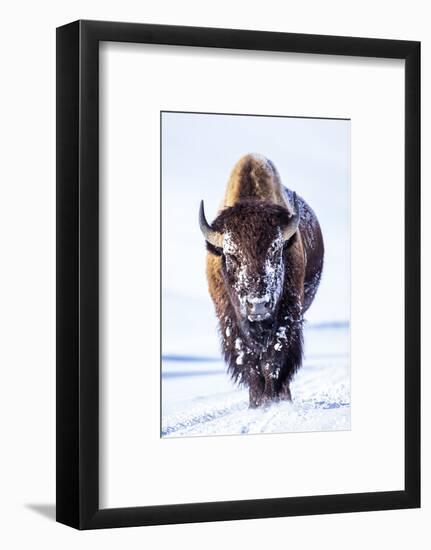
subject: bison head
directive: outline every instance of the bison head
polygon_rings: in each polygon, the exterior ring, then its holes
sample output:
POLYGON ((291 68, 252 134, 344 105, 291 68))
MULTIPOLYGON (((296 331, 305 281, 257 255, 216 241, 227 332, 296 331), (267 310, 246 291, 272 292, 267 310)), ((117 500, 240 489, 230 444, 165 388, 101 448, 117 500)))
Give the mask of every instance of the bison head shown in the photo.
POLYGON ((201 202, 199 217, 200 227, 210 251, 221 256, 221 267, 223 279, 238 322, 244 333, 252 336, 268 330, 272 325, 283 288, 285 265, 283 259, 285 244, 290 240, 297 230, 299 222, 299 213, 296 195, 294 195, 294 213, 290 214, 288 210, 282 206, 255 201, 244 201, 222 211, 211 226, 205 218, 203 202, 201 202))

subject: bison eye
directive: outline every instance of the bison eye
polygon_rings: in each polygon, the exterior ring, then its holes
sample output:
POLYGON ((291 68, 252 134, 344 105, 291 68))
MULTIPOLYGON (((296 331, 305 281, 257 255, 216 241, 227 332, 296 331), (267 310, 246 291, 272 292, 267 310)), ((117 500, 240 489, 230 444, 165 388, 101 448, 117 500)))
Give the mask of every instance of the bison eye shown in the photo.
POLYGON ((238 261, 237 257, 232 254, 228 253, 225 254, 226 259, 228 266, 229 264, 234 267, 235 267, 239 265, 239 261, 238 261))

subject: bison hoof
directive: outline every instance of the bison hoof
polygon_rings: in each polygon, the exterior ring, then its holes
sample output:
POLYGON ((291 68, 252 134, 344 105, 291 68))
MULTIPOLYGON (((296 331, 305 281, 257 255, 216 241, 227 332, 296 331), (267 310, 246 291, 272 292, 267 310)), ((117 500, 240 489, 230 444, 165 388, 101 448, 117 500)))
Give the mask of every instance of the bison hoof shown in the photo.
POLYGON ((291 393, 289 388, 284 388, 283 390, 276 394, 269 395, 264 393, 258 396, 250 396, 249 404, 249 408, 267 407, 278 402, 283 401, 292 401, 291 393))

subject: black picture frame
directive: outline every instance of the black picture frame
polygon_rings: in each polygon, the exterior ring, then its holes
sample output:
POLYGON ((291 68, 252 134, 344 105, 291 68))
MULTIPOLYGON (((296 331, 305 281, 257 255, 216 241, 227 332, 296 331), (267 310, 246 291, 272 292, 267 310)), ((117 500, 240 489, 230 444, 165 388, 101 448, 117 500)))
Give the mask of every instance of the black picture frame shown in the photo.
POLYGON ((57 29, 57 376, 56 386, 57 396, 57 521, 79 529, 86 529, 333 513, 410 508, 420 507, 420 42, 238 30, 90 21, 77 21, 57 29), (405 487, 402 491, 377 492, 184 504, 126 508, 99 509, 99 264, 99 45, 101 41, 125 42, 269 51, 404 59, 405 65, 405 487))

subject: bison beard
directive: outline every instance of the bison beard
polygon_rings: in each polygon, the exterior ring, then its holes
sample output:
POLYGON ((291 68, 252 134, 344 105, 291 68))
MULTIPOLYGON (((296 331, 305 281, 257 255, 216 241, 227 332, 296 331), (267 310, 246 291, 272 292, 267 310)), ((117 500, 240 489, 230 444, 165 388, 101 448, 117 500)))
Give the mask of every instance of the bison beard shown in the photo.
POLYGON ((234 381, 249 388, 249 399, 251 407, 256 407, 272 401, 291 399, 290 383, 294 374, 301 365, 303 352, 302 319, 301 308, 297 300, 292 300, 284 293, 275 320, 244 324, 238 322, 233 311, 220 319, 220 331, 223 354, 230 373, 234 381))
POLYGON ((207 254, 207 274, 210 293, 214 303, 219 324, 223 354, 233 380, 249 388, 250 407, 256 407, 273 401, 291 399, 290 382, 302 362, 303 348, 303 315, 312 302, 319 283, 323 264, 323 242, 319 225, 314 213, 305 201, 281 186, 277 171, 271 162, 257 155, 247 155, 238 162, 229 181, 224 206, 211 226, 206 220, 202 205, 199 218, 201 229, 206 239, 207 254))

